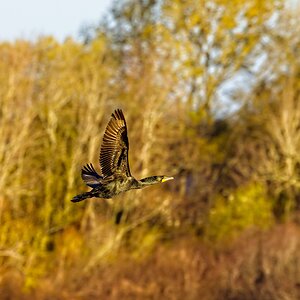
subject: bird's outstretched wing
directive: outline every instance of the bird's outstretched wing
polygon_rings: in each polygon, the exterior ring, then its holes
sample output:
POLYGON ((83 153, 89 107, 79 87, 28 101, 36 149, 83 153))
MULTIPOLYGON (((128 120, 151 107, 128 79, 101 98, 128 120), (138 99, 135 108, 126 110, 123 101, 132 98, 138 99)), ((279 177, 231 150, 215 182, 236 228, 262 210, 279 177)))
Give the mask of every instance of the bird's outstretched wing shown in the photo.
POLYGON ((82 168, 81 172, 81 176, 84 182, 89 186, 93 188, 94 188, 100 185, 103 178, 97 173, 92 164, 88 164, 82 168))
POLYGON ((129 146, 127 134, 127 128, 125 119, 122 110, 118 109, 114 111, 108 124, 104 135, 100 153, 100 165, 102 173, 104 177, 108 177, 115 174, 123 174, 127 176, 131 176, 128 160, 128 154, 129 146))

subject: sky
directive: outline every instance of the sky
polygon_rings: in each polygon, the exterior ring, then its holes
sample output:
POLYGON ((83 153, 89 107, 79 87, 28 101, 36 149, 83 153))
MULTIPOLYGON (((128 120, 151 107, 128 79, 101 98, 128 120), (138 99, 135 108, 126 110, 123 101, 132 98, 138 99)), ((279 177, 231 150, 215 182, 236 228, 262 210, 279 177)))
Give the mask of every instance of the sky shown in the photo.
MULTIPOLYGON (((97 24, 101 18, 108 10, 114 0, 0 0, 0 41, 8 40, 12 41, 18 38, 33 39, 41 35, 54 35, 58 40, 63 41, 68 35, 78 39, 81 26, 91 24, 97 24)), ((299 6, 300 0, 288 0, 291 6, 299 6)))
POLYGON ((52 35, 62 42, 66 37, 71 36, 75 38, 79 38, 79 32, 81 27, 88 24, 97 24, 101 18, 108 10, 114 0, 5 0, 0 1, 0 41, 12 41, 18 38, 34 39, 41 35, 52 35))

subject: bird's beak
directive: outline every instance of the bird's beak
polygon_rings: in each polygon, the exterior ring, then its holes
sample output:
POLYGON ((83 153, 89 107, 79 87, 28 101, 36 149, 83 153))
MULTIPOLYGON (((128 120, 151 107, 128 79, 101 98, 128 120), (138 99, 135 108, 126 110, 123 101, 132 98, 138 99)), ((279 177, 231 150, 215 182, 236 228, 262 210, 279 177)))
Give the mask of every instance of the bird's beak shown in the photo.
POLYGON ((162 179, 162 183, 170 180, 174 179, 174 177, 170 177, 166 176, 162 179))

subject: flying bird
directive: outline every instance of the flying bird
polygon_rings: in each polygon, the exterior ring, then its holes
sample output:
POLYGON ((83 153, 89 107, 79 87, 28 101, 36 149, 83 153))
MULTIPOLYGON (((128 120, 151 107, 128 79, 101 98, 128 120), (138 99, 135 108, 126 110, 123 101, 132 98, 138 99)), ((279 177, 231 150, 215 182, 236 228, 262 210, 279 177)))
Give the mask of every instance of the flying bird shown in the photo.
POLYGON ((79 202, 88 198, 96 197, 101 198, 111 198, 123 192, 134 189, 140 189, 152 185, 165 182, 175 178, 168 176, 153 176, 138 180, 131 175, 128 159, 129 143, 127 133, 127 127, 124 115, 122 110, 118 109, 113 112, 105 131, 100 152, 100 160, 101 175, 97 173, 94 167, 91 163, 83 167, 81 171, 81 176, 83 180, 92 190, 76 196, 70 201, 75 202, 79 202))

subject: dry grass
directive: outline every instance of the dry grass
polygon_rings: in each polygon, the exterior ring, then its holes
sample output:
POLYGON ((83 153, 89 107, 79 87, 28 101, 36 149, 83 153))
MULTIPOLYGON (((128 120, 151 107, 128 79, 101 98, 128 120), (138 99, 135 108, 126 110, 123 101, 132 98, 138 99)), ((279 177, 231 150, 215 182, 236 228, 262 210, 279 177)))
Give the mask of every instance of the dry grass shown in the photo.
POLYGON ((217 249, 193 238, 189 239, 184 238, 168 244, 158 246, 144 259, 135 259, 128 253, 120 252, 117 260, 112 261, 87 272, 70 269, 66 271, 63 278, 58 278, 55 272, 51 275, 41 280, 34 290, 23 292, 21 283, 24 278, 16 272, 9 273, 1 280, 1 299, 144 299, 162 299, 251 300, 268 300, 298 299, 300 295, 300 274, 299 270, 300 256, 300 227, 292 223, 284 225, 279 225, 268 231, 249 230, 242 235, 229 246, 223 247, 217 249))

